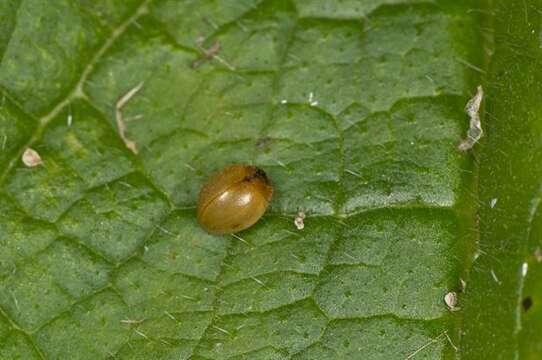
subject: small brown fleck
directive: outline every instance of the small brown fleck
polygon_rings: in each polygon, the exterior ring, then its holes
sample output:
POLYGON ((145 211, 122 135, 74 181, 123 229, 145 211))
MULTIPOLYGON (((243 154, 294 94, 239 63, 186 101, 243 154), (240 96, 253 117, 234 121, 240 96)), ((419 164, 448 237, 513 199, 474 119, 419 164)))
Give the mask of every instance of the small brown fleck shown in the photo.
POLYGON ((220 43, 217 41, 212 44, 210 48, 206 50, 204 50, 202 56, 192 62, 192 68, 196 68, 203 64, 205 61, 213 59, 218 53, 219 52, 221 47, 220 43))

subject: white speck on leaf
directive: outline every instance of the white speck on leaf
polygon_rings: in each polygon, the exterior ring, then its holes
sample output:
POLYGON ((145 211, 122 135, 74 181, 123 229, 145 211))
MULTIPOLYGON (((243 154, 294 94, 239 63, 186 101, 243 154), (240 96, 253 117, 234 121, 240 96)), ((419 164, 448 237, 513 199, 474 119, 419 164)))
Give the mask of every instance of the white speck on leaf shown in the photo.
POLYGON ((171 319, 175 321, 177 321, 177 320, 172 314, 167 311, 164 311, 164 312, 166 315, 167 316, 171 319))
POLYGON ((136 329, 135 328, 134 332, 146 339, 149 339, 147 335, 136 329))
POLYGON ((253 280, 257 283, 262 286, 266 286, 265 283, 255 277, 251 277, 252 281, 253 280))
POLYGON ((358 178, 363 179, 362 175, 359 173, 353 170, 347 169, 345 169, 344 172, 348 173, 358 178))
POLYGON ((279 102, 282 104, 287 104, 288 101, 285 99, 283 99, 279 102))
POLYGON ((214 328, 219 331, 223 333, 231 336, 232 334, 230 332, 223 328, 219 327, 215 325, 213 325, 213 329, 214 328))
POLYGON ((481 127, 481 122, 479 112, 480 106, 483 99, 484 94, 482 86, 478 86, 476 95, 469 100, 465 107, 465 111, 470 118, 470 122, 469 127, 466 138, 457 146, 460 151, 466 151, 472 148, 480 139, 483 135, 483 131, 481 127))
POLYGON ((522 264, 521 273, 524 278, 527 274, 528 270, 528 264, 529 263, 525 262, 522 264))
POLYGON ((312 92, 309 93, 309 97, 308 101, 310 106, 316 106, 318 105, 318 101, 314 99, 314 93, 312 92))
POLYGON ((490 200, 490 207, 493 208, 494 208, 497 203, 498 199, 496 198, 494 198, 490 200))
POLYGON ((31 148, 28 148, 23 152, 22 157, 22 161, 26 167, 34 167, 44 163, 43 162, 38 152, 31 148))
POLYGON ((242 242, 248 246, 250 246, 250 244, 244 239, 238 235, 236 234, 232 234, 230 235, 242 242))
POLYGON ((284 168, 287 168, 285 164, 281 161, 280 160, 272 159, 273 160, 280 166, 284 168))
POLYGON ((160 339, 160 342, 166 345, 171 346, 173 345, 167 341, 163 339, 160 339))
POLYGON ((447 331, 443 332, 437 336, 431 339, 427 342, 418 348, 404 359, 407 360, 411 359, 419 353, 429 346, 434 343, 437 343, 439 339, 443 337, 443 336, 447 338, 450 344, 454 349, 457 353, 458 349, 452 342, 447 333, 447 331))
POLYGON ((155 225, 156 228, 163 233, 174 237, 176 236, 178 236, 165 228, 159 225, 155 225))
POLYGON ((453 343, 451 339, 447 333, 447 331, 444 331, 444 334, 448 341, 450 345, 451 345, 455 352, 458 352, 459 350, 457 346, 453 343))
POLYGON ((196 169, 194 167, 187 163, 184 163, 183 165, 192 171, 194 171, 195 173, 196 169))
POLYGON ((143 86, 143 81, 136 86, 130 90, 124 95, 119 99, 115 106, 115 112, 116 118, 117 128, 119 135, 125 144, 127 148, 131 150, 134 154, 138 154, 137 144, 133 141, 127 138, 125 134, 126 130, 126 122, 123 117, 121 109, 140 91, 143 86))
POLYGON ((304 227, 304 220, 306 216, 304 212, 300 211, 301 212, 298 212, 294 219, 294 224, 298 230, 302 230, 304 227))
POLYGON ((452 292, 448 292, 444 297, 444 301, 450 311, 457 311, 461 309, 458 307, 457 306, 458 301, 458 297, 456 292, 450 291, 452 292))
POLYGON ((493 276, 494 281, 500 285, 501 283, 501 282, 497 276, 493 269, 491 269, 490 271, 492 278, 493 276))
POLYGON ((469 68, 482 74, 486 74, 486 71, 485 71, 479 67, 461 58, 455 58, 456 61, 465 66, 468 68, 469 68))

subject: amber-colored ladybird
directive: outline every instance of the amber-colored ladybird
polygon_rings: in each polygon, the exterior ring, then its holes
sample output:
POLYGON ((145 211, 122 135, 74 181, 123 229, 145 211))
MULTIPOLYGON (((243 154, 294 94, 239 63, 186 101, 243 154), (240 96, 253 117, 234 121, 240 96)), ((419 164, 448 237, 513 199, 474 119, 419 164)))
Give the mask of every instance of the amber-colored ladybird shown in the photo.
POLYGON ((244 165, 231 165, 212 176, 205 184, 199 193, 197 213, 198 222, 208 233, 221 235, 234 233, 248 228, 257 222, 265 212, 272 196, 273 188, 264 171, 254 166, 244 165))

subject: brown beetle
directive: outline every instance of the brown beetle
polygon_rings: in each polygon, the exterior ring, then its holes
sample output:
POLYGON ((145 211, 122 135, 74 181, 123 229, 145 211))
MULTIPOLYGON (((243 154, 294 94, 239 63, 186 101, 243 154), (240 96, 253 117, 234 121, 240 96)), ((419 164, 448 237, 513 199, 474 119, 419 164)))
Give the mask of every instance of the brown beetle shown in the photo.
POLYGON ((231 165, 212 176, 205 184, 199 193, 197 213, 198 222, 206 231, 212 234, 231 234, 248 228, 258 221, 265 212, 272 196, 273 188, 264 171, 254 166, 244 165, 231 165))

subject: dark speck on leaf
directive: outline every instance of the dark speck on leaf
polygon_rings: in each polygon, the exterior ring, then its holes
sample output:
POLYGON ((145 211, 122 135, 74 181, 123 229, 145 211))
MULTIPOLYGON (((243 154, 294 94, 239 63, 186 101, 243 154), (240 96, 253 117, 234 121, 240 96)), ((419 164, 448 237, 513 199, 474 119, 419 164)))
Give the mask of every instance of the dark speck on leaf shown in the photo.
POLYGON ((533 301, 531 297, 529 295, 522 300, 522 305, 524 310, 527 311, 532 307, 533 303, 533 301))
POLYGON ((258 147, 260 149, 265 149, 269 144, 272 139, 270 137, 266 136, 259 138, 256 142, 256 147, 258 147))

